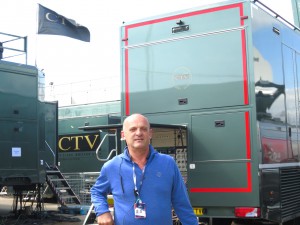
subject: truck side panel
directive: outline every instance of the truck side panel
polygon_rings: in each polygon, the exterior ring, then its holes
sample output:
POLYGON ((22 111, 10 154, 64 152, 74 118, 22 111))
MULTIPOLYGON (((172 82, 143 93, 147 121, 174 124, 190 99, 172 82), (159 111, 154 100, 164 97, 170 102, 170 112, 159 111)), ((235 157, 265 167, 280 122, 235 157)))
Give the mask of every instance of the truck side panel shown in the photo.
POLYGON ((184 110, 203 109, 243 105, 248 104, 248 96, 245 37, 245 31, 243 27, 243 4, 234 4, 207 10, 201 10, 135 24, 124 27, 124 57, 125 69, 124 103, 122 109, 126 115, 134 112, 151 113, 184 110), (179 20, 190 29, 175 33, 171 31, 180 27, 175 23, 179 20), (146 102, 152 102, 152 104, 139 105, 146 102), (216 23, 215 18, 220 18, 216 23))

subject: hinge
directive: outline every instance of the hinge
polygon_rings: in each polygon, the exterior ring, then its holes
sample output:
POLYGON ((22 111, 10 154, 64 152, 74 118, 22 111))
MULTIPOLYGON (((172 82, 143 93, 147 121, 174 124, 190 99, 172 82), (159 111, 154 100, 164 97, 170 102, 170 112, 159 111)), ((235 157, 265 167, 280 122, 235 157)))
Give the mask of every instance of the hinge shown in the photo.
POLYGON ((241 16, 241 20, 245 20, 248 19, 248 16, 241 16))

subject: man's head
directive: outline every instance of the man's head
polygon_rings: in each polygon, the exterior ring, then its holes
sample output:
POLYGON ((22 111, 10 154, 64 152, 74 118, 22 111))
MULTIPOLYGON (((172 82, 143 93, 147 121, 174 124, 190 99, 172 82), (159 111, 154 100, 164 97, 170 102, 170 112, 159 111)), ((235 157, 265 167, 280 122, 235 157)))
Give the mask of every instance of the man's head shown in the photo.
POLYGON ((134 150, 144 151, 148 151, 151 138, 152 138, 152 130, 150 129, 150 125, 148 119, 142 115, 140 114, 132 114, 131 116, 127 117, 124 121, 123 125, 123 129, 121 133, 122 138, 125 140, 130 151, 136 151, 134 150))

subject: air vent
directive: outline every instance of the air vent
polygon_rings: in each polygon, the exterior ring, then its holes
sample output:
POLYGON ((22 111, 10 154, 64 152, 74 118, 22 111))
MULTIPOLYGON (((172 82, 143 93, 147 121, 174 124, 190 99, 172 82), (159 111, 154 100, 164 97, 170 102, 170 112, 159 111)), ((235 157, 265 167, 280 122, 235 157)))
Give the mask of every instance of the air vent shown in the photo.
POLYGON ((300 182, 299 184, 300 176, 300 168, 290 168, 286 169, 281 169, 280 172, 280 178, 281 196, 282 218, 286 218, 294 215, 300 213, 300 194, 298 194, 300 189, 300 182))

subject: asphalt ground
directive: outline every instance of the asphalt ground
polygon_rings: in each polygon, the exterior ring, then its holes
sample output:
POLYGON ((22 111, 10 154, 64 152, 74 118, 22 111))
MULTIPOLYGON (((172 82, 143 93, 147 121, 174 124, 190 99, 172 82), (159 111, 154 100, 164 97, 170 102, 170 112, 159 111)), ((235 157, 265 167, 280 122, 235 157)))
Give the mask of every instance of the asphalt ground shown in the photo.
POLYGON ((37 207, 36 203, 32 204, 28 202, 23 208, 24 209, 20 210, 20 205, 18 202, 18 210, 13 210, 15 201, 13 196, 0 196, 0 225, 82 225, 85 220, 86 215, 82 215, 76 211, 72 211, 60 210, 60 205, 56 203, 44 203, 40 205, 43 207, 37 207))
MULTIPOLYGON (((42 204, 42 209, 36 207, 36 203, 33 204, 28 211, 24 209, 25 207, 27 210, 31 203, 26 203, 26 204, 22 211, 17 213, 13 212, 14 204, 15 201, 13 195, 0 195, 0 225, 82 225, 86 219, 86 215, 81 215, 76 209, 73 214, 72 211, 66 212, 68 210, 60 210, 60 204, 47 202, 42 204)), ((283 225, 300 225, 300 218, 296 218, 296 219, 283 223, 283 225)), ((244 225, 249 223, 238 222, 236 223, 231 223, 231 225, 244 225)), ((86 225, 94 224, 93 222, 87 221, 86 225)), ((276 224, 272 223, 272 225, 280 225, 275 223, 276 224)), ((21 207, 18 205, 18 210, 21 207)))

